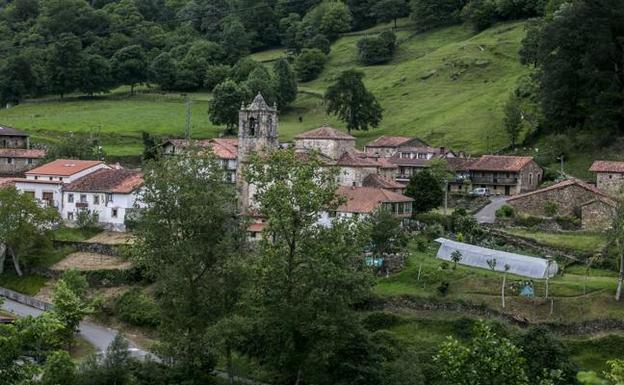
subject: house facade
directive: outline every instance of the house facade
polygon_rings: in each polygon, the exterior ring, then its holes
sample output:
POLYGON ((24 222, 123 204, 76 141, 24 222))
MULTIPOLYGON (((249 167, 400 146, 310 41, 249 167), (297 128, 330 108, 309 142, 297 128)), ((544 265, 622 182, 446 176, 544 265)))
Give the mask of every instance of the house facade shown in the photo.
POLYGON ((203 149, 210 149, 223 168, 227 175, 228 180, 232 183, 236 183, 236 173, 238 162, 238 139, 232 138, 216 138, 212 139, 190 141, 183 139, 170 139, 163 143, 162 147, 164 156, 179 155, 193 148, 199 151, 203 149))
POLYGON ((426 143, 418 138, 402 136, 381 136, 365 145, 364 151, 368 154, 389 158, 396 154, 399 148, 406 147, 429 147, 426 143))
POLYGON ((614 161, 607 161, 600 160, 594 161, 589 171, 596 173, 596 187, 612 195, 620 195, 623 193, 624 183, 624 162, 614 161))
POLYGON ((29 135, 12 128, 5 126, 0 126, 0 175, 5 175, 16 176, 39 165, 46 154, 45 150, 35 149, 30 149, 29 135))

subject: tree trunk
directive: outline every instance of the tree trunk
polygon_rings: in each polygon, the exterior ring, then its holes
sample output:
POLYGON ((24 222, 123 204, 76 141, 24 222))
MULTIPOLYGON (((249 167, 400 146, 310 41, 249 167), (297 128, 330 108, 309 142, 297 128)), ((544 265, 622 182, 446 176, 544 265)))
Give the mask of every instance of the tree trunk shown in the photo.
POLYGON ((617 287, 615 299, 616 301, 620 301, 622 288, 622 284, 624 280, 624 253, 621 253, 620 260, 620 270, 619 274, 617 287))
POLYGON ((134 84, 131 84, 131 95, 134 95, 134 84))
POLYGON ((301 379, 301 368, 299 368, 297 374, 297 376, 296 381, 294 385, 300 385, 301 379))
POLYGON ((227 368, 228 380, 229 385, 234 385, 234 372, 232 358, 232 353, 230 345, 228 343, 226 350, 226 359, 227 363, 226 364, 227 368))
POLYGON ((1 275, 4 271, 4 266, 6 254, 6 244, 2 243, 0 243, 0 273, 1 275))
POLYGON ((397 20, 395 17, 394 22, 394 28, 396 31, 397 27, 397 20))
POLYGON ((20 277, 23 276, 23 273, 19 264, 19 260, 18 257, 14 251, 10 246, 7 246, 7 249, 10 254, 11 254, 14 266, 16 272, 20 277))
POLYGON ((503 281, 502 285, 501 292, 502 308, 505 308, 505 295, 506 277, 506 272, 503 276, 503 281))

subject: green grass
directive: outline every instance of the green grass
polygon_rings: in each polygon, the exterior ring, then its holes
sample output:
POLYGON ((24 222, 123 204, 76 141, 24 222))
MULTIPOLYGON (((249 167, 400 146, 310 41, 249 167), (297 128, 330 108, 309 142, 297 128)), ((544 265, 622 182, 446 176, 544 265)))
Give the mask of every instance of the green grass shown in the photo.
POLYGON ((10 273, 6 272, 0 275, 0 286, 20 293, 32 296, 37 294, 41 288, 45 285, 47 278, 39 275, 25 275, 21 277, 10 273))
POLYGON ((590 370, 600 374, 607 369, 606 362, 613 359, 622 359, 624 356, 624 336, 620 333, 613 333, 613 334, 575 338, 567 338, 563 340, 569 349, 574 359, 582 370, 590 370))
POLYGON ((59 241, 75 242, 79 242, 84 241, 102 232, 104 230, 97 228, 81 228, 59 227, 53 231, 53 239, 59 241))
MULTIPOLYGON (((317 80, 301 84, 299 97, 294 104, 280 115, 280 139, 289 140, 298 133, 315 128, 326 122, 343 129, 345 124, 325 114, 322 98, 324 91, 341 71, 352 68, 364 70, 366 86, 376 95, 385 110, 384 118, 379 129, 355 133, 359 145, 385 134, 418 136, 436 145, 445 145, 475 153, 503 147, 508 144, 501 126, 504 104, 508 95, 515 87, 517 79, 529 71, 517 60, 517 52, 525 32, 523 22, 501 24, 475 35, 468 26, 455 26, 420 34, 409 31, 409 21, 400 20, 402 30, 397 33, 400 44, 392 61, 384 65, 364 67, 358 63, 356 43, 360 36, 345 36, 334 42, 326 68, 317 80), (425 74, 434 74, 425 79, 425 74)), ((184 98, 179 94, 140 94, 130 97, 126 88, 120 88, 109 95, 95 98, 67 98, 63 101, 52 98, 22 104, 10 109, 0 111, 0 122, 21 128, 34 134, 34 140, 53 141, 67 132, 100 132, 107 154, 115 156, 138 155, 142 152, 141 131, 163 136, 183 136, 185 120, 184 98)), ((192 136, 198 138, 215 137, 223 131, 209 122, 207 110, 210 93, 190 93, 192 101, 192 136)), ((282 55, 283 50, 275 49, 252 55, 258 60, 272 60, 282 55)), ((373 33, 389 27, 381 24, 367 32, 373 33)), ((144 87, 140 91, 150 91, 144 87)))
POLYGON ((565 250, 582 252, 583 253, 592 253, 601 251, 605 246, 607 242, 606 236, 603 234, 577 232, 573 233, 554 233, 516 228, 510 228, 505 231, 511 234, 534 240, 545 245, 565 250))

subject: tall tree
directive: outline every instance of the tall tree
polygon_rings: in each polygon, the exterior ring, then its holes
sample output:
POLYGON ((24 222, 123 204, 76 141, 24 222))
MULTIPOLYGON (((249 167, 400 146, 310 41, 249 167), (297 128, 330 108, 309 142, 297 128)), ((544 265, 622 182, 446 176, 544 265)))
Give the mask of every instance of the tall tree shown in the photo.
POLYGON ((40 237, 45 237, 47 233, 58 220, 58 211, 53 207, 43 207, 29 195, 22 193, 11 187, 0 189, 0 274, 4 265, 6 252, 13 258, 14 267, 18 275, 22 276, 20 258, 31 250, 40 237))
POLYGON ((131 94, 134 94, 134 87, 138 84, 145 82, 147 79, 147 64, 144 52, 141 46, 137 45, 131 45, 118 50, 113 56, 111 60, 112 64, 112 71, 116 81, 122 84, 130 85, 131 89, 131 94))
POLYGON ((107 59, 100 55, 92 54, 83 57, 81 73, 81 80, 78 89, 84 92, 91 96, 97 93, 109 91, 113 85, 112 75, 110 62, 107 59))
POLYGON ((247 98, 248 92, 245 88, 240 86, 232 80, 227 80, 215 87, 213 91, 213 97, 209 104, 209 108, 208 112, 210 116, 210 121, 216 125, 225 125, 228 133, 235 133, 238 122, 238 113, 241 105, 247 98))
POLYGON ((177 72, 176 62, 168 52, 163 52, 154 59, 149 66, 148 77, 149 81, 159 85, 164 90, 171 90, 175 88, 177 72))
POLYGON ((71 344, 74 335, 78 330, 79 325, 86 315, 91 314, 91 310, 79 296, 74 292, 71 289, 65 281, 61 279, 58 281, 53 294, 53 298, 54 312, 65 327, 65 337, 67 342, 71 344))
POLYGON ((215 367, 217 355, 208 330, 227 315, 233 306, 227 299, 237 295, 228 281, 228 263, 242 256, 238 253, 240 242, 239 223, 233 186, 226 182, 225 174, 212 154, 201 155, 190 153, 181 158, 167 159, 149 165, 141 199, 147 208, 143 210, 136 226, 135 260, 156 282, 159 294, 157 298, 161 315, 161 327, 162 355, 170 361, 189 378, 201 379, 215 367))
POLYGON ((480 322, 475 327, 475 337, 467 343, 463 344, 454 338, 450 338, 442 345, 439 353, 433 358, 439 369, 439 375, 444 384, 453 385, 529 385, 524 369, 525 360, 520 356, 521 350, 514 345, 509 339, 498 336, 486 323, 480 322))
POLYGON ((277 95, 277 101, 279 109, 284 109, 296 99, 297 95, 297 85, 296 76, 292 68, 287 59, 283 58, 275 62, 273 69, 275 75, 277 95))
POLYGON ((269 106, 278 102, 278 91, 276 87, 277 85, 275 80, 271 73, 264 67, 258 67, 251 72, 242 86, 248 91, 247 99, 251 99, 260 92, 269 106))
POLYGON ((10 103, 13 104, 18 104, 22 99, 36 90, 38 79, 36 73, 32 67, 32 61, 21 55, 10 56, 0 68, 0 102, 4 104, 10 103))
POLYGON ((405 194, 414 199, 413 210, 416 213, 424 213, 440 206, 443 202, 444 196, 444 192, 439 180, 428 170, 424 170, 412 175, 408 183, 405 194))
POLYGON ((381 0, 376 3, 372 8, 372 12, 375 16, 379 22, 385 22, 394 21, 394 27, 397 28, 397 19, 403 17, 408 16, 410 12, 409 4, 404 0, 381 0))
POLYGON ((328 228, 317 224, 319 212, 333 210, 340 201, 336 196, 336 171, 323 166, 318 156, 313 155, 303 163, 293 150, 279 150, 265 157, 255 156, 245 174, 247 181, 255 187, 258 212, 267 218, 267 227, 259 247, 257 263, 253 270, 253 285, 248 302, 251 307, 249 317, 253 325, 253 334, 247 347, 248 353, 281 374, 283 383, 360 384, 364 381, 374 381, 376 362, 368 357, 367 337, 362 329, 353 307, 369 293, 370 277, 363 270, 362 252, 363 238, 356 222, 336 221, 328 228))
POLYGON ((60 34, 60 38, 49 47, 47 63, 47 71, 49 86, 51 91, 58 94, 63 98, 64 95, 77 89, 81 81, 82 65, 82 45, 80 39, 74 35, 69 33, 60 34))
POLYGON ((519 137, 523 117, 519 98, 512 94, 508 100, 506 104, 504 109, 505 115, 503 123, 504 124, 504 128, 511 142, 512 147, 515 148, 519 137))
POLYGON ((336 115, 347 124, 349 133, 353 130, 367 130, 371 127, 377 128, 382 118, 383 110, 375 97, 371 92, 367 90, 363 82, 364 73, 356 70, 346 70, 340 74, 334 84, 329 86, 325 94, 325 100, 327 104, 327 113, 336 115))
POLYGON ((227 61, 230 63, 234 63, 249 53, 250 46, 251 44, 248 33, 245 28, 245 27, 238 17, 232 16, 228 16, 221 21, 221 28, 220 39, 219 41, 222 47, 227 47, 227 61))

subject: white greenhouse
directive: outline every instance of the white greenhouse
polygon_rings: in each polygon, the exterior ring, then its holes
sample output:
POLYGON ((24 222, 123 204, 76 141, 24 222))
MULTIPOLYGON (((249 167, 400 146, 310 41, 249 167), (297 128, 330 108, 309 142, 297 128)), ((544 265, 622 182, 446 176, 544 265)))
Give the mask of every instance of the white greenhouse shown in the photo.
POLYGON ((496 260, 494 270, 502 272, 505 270, 505 265, 510 265, 509 273, 521 276, 538 279, 544 279, 548 277, 552 277, 558 272, 558 266, 555 260, 550 261, 546 259, 490 249, 442 238, 434 240, 441 245, 437 253, 437 258, 447 261, 452 261, 451 255, 456 251, 461 252, 461 259, 458 263, 463 265, 491 269, 488 261, 496 260))

